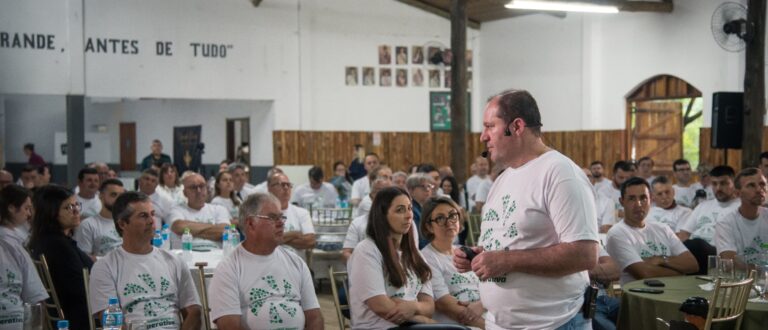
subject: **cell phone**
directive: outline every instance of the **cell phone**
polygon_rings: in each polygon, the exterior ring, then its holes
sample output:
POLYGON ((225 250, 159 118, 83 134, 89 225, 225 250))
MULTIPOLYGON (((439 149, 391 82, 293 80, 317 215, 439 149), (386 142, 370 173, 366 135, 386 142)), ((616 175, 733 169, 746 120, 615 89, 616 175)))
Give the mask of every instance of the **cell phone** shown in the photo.
POLYGON ((644 293, 655 294, 659 294, 664 293, 664 291, 659 289, 647 288, 630 288, 629 291, 631 292, 644 293))
POLYGON ((470 248, 466 246, 461 246, 460 249, 465 253, 466 257, 466 259, 470 261, 471 262, 473 258, 477 256, 477 253, 473 250, 470 248))
POLYGON ((665 285, 664 283, 659 280, 651 279, 649 280, 644 280, 644 284, 651 287, 664 287, 665 285))

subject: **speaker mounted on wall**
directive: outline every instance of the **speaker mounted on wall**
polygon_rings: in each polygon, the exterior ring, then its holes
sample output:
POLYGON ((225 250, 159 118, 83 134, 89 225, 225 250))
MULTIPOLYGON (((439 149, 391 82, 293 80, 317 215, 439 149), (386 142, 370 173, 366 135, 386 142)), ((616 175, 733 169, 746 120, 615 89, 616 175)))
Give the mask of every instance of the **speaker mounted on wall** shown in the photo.
POLYGON ((742 145, 743 115, 744 111, 743 102, 743 92, 715 92, 712 99, 713 104, 712 113, 712 128, 711 147, 719 149, 741 149, 742 145))

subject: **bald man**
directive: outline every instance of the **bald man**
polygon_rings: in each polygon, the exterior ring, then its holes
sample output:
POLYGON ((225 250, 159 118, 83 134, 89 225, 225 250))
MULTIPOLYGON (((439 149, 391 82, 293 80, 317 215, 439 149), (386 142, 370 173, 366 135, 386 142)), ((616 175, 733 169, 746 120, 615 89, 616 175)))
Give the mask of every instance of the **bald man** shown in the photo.
POLYGON ((187 204, 174 206, 169 217, 171 224, 171 229, 174 234, 172 240, 172 248, 181 248, 181 236, 184 232, 185 228, 189 228, 191 233, 194 238, 192 243, 193 249, 204 249, 221 248, 222 233, 230 223, 231 217, 228 210, 222 206, 207 203, 208 191, 205 179, 199 174, 192 172, 186 172, 181 179, 184 188, 183 192, 187 199, 187 204))

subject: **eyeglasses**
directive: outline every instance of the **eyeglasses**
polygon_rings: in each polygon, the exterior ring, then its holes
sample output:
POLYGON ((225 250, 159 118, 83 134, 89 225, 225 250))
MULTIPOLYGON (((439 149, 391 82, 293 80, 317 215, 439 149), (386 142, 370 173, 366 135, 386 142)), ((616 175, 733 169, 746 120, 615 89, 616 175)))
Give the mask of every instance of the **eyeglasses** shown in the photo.
POLYGON ((454 223, 458 222, 459 218, 459 214, 456 212, 451 212, 446 216, 448 217, 444 216, 441 215, 436 217, 430 221, 435 222, 439 225, 443 226, 446 225, 450 220, 450 223, 454 223))
POLYGON ((280 183, 275 183, 269 186, 272 187, 279 186, 285 189, 289 189, 293 187, 293 184, 289 182, 284 182, 280 183))
POLYGON ((267 215, 251 215, 259 219, 263 219, 272 221, 273 223, 277 223, 286 221, 287 217, 285 215, 281 214, 271 214, 267 215))
POLYGON ((64 208, 66 210, 70 212, 81 211, 82 209, 82 203, 78 202, 74 202, 76 203, 71 203, 66 205, 64 208))
POLYGON ((186 186, 185 189, 200 191, 207 189, 207 185, 205 184, 201 184, 197 185, 194 185, 186 186))
POLYGON ((419 187, 426 190, 433 190, 435 187, 435 185, 431 184, 426 184, 418 186, 419 187))

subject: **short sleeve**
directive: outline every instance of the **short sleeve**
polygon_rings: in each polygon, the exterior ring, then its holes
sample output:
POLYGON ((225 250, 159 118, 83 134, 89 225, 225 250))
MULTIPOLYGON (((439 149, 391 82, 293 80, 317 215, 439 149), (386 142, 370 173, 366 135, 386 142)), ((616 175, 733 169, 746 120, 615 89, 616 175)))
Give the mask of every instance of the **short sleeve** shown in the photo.
POLYGON ((90 275, 89 288, 90 308, 93 313, 96 314, 106 309, 108 305, 108 298, 118 296, 117 291, 117 280, 110 267, 109 262, 113 259, 115 251, 114 251, 108 255, 108 256, 97 261, 92 268, 90 275))
POLYGON ((610 255, 617 263, 623 272, 628 266, 639 262, 643 262, 643 260, 637 251, 635 251, 629 241, 623 238, 623 232, 612 228, 608 233, 607 240, 606 249, 610 255))
POLYGON ((239 316, 242 314, 240 304, 239 288, 238 287, 239 280, 236 275, 236 269, 234 269, 237 258, 235 254, 239 252, 237 250, 224 262, 219 264, 216 269, 209 288, 209 304, 211 307, 211 320, 215 322, 219 318, 229 315, 235 315, 239 316))
POLYGON ((181 206, 174 206, 171 210, 167 220, 168 220, 170 224, 173 224, 175 221, 180 220, 189 220, 185 218, 187 217, 187 216, 185 211, 183 210, 181 206))
POLYGON ((300 219, 299 224, 300 222, 301 230, 302 234, 314 234, 315 232, 313 223, 308 211, 307 211, 303 209, 298 209, 297 215, 298 215, 300 219))
POLYGON ((675 229, 676 232, 680 232, 682 224, 686 223, 691 216, 692 212, 692 210, 686 207, 680 206, 682 210, 678 219, 677 220, 677 225, 675 229))
POLYGON ((595 194, 593 189, 585 179, 581 180, 575 176, 571 178, 565 178, 557 183, 549 191, 547 198, 549 202, 548 207, 552 221, 560 241, 568 243, 583 240, 598 241, 597 218, 595 204, 595 194))
POLYGON ((685 231, 690 234, 694 233, 697 224, 697 220, 701 215, 703 208, 701 205, 696 209, 685 219, 683 223, 680 224, 678 231, 685 231))
POLYGON ((441 269, 439 263, 435 258, 425 256, 425 260, 429 266, 431 270, 432 275, 430 283, 432 289, 430 295, 436 300, 437 300, 450 293, 449 289, 446 283, 441 269))
POLYGON ((36 270, 29 254, 21 248, 17 248, 15 252, 19 255, 20 267, 21 272, 23 272, 23 285, 21 295, 24 302, 33 304, 44 300, 49 297, 36 270))
POLYGON ((313 282, 310 271, 307 265, 302 260, 296 263, 299 264, 301 268, 300 270, 301 278, 301 305, 304 311, 320 308, 319 302, 316 295, 313 282))
POLYGON ((717 252, 720 253, 727 251, 739 252, 738 247, 735 240, 737 236, 734 224, 731 220, 733 216, 729 215, 723 219, 716 224, 716 227, 714 240, 717 252))
POLYGON ((214 207, 215 211, 214 220, 215 224, 230 224, 231 222, 231 215, 228 210, 224 207, 220 205, 210 205, 214 207))
MULTIPOLYGON (((350 294, 359 297, 359 302, 364 302, 370 298, 375 296, 382 295, 386 296, 385 278, 383 276, 381 256, 372 243, 357 248, 349 262, 349 266, 350 294)), ((349 301, 356 301, 354 298, 349 301)))
POLYGON ((676 235, 670 227, 665 225, 661 225, 664 231, 665 236, 670 245, 670 250, 671 256, 677 256, 684 253, 688 251, 688 250, 685 246, 676 235))
POLYGON ((360 235, 358 226, 356 226, 356 221, 353 221, 348 228, 343 244, 343 248, 349 248, 354 249, 359 242, 358 238, 360 235))
POLYGON ((73 238, 77 243, 78 248, 87 254, 91 255, 95 254, 93 250, 93 239, 94 229, 92 223, 92 218, 87 218, 89 219, 84 220, 81 225, 76 228, 74 233, 73 238))
POLYGON ((364 197, 365 193, 363 185, 362 180, 367 180, 367 177, 364 176, 363 178, 356 180, 353 184, 351 195, 351 199, 361 199, 364 197))
POLYGON ((177 295, 178 297, 178 307, 181 309, 196 305, 200 305, 200 303, 196 287, 191 275, 190 269, 187 266, 181 259, 171 255, 172 262, 176 264, 175 268, 177 269, 177 277, 179 281, 177 285, 178 291, 177 295))

